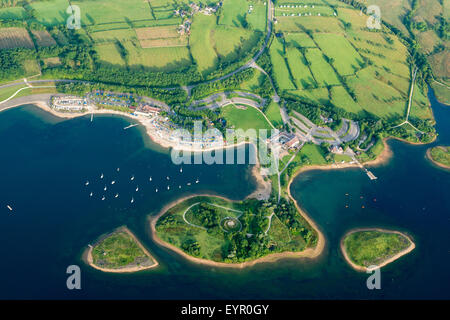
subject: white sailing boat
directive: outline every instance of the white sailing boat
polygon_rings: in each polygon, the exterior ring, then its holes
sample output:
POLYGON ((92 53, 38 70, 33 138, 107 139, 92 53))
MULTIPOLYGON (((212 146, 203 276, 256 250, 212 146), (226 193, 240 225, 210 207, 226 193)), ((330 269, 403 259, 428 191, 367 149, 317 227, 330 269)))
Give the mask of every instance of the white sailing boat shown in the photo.
POLYGON ((105 184, 104 191, 108 190, 107 189, 107 186, 105 184))
POLYGON ((181 167, 180 169, 180 173, 184 172, 183 171, 181 167))
POLYGON ((199 179, 198 178, 195 182, 195 183, 199 183, 199 179))
POLYGON ((170 180, 169 176, 167 176, 166 179, 169 180, 170 180))
POLYGON ((119 194, 117 193, 115 196, 115 198, 118 198, 119 194))
POLYGON ((101 200, 104 201, 106 199, 104 195, 101 200))
POLYGON ((130 202, 130 203, 134 203, 134 198, 132 198, 130 202))
POLYGON ((134 178, 134 174, 130 179, 132 181, 133 181, 135 177, 134 178))
POLYGON ((189 182, 186 184, 189 186, 192 184, 189 182))
POLYGON ((139 187, 136 187, 136 190, 134 191, 138 192, 139 191, 139 187))
POLYGON ((93 192, 91 192, 90 195, 91 198, 93 196, 93 192))
POLYGON ((152 177, 151 178, 150 176, 149 181, 152 181, 152 177))
POLYGON ((121 171, 120 170, 120 168, 117 168, 117 172, 121 171))
POLYGON ((100 179, 104 179, 102 178, 104 177, 103 172, 100 177, 100 179))
POLYGON ((181 185, 179 185, 179 189, 181 189, 181 185))
POLYGON ((114 179, 111 183, 111 185, 115 184, 115 180, 114 179))
POLYGON ((86 181, 85 186, 88 186, 89 185, 89 181, 86 181))
POLYGON ((167 186, 167 190, 170 190, 170 186, 167 186))
POLYGON ((158 189, 155 189, 155 192, 158 192, 158 189))

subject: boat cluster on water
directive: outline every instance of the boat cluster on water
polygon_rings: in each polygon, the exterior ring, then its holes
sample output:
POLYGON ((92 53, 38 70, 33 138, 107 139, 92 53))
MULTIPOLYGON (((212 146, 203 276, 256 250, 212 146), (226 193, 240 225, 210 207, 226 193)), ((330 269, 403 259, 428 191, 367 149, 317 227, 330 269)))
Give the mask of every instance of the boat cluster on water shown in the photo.
MULTIPOLYGON (((101 200, 104 201, 106 200, 106 195, 105 195, 108 189, 108 185, 115 185, 117 180, 113 180, 108 183, 105 183, 103 190, 104 192, 102 193, 101 200)), ((99 177, 100 180, 106 180, 105 176, 102 172, 99 177)), ((135 180, 135 176, 131 175, 129 179, 130 183, 131 183, 135 180)), ((86 188, 87 187, 91 185, 91 184, 89 180, 88 179, 85 183, 86 188)), ((90 190, 89 197, 94 197, 94 192, 90 190)), ((137 184, 135 190, 136 194, 140 190, 138 185, 137 184)), ((134 203, 135 200, 133 196, 132 196, 130 200, 130 203, 134 203)), ((152 176, 148 177, 148 182, 152 182, 153 180, 152 176)), ((158 193, 159 192, 159 188, 155 188, 153 192, 158 193)), ((115 193, 114 198, 119 198, 119 193, 115 193)), ((193 183, 197 184, 199 183, 199 179, 197 178, 193 183)), ((187 182, 185 186, 191 186, 192 184, 191 182, 187 182)), ((170 178, 168 175, 165 179, 169 182, 170 178)), ((167 190, 170 190, 170 185, 167 185, 167 190)), ((116 171, 120 173, 120 168, 117 168, 116 171)), ((183 185, 178 185, 178 188, 181 189, 183 185)), ((184 169, 180 168, 180 173, 182 173, 184 169)))

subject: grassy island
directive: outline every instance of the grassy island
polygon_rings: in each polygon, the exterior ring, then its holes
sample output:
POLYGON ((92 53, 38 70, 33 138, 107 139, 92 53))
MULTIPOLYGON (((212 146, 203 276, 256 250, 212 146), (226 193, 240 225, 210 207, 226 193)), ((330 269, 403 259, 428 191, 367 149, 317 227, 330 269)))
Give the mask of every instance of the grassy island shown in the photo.
POLYGON ((208 264, 235 266, 243 266, 245 262, 252 263, 256 260, 271 255, 270 259, 295 254, 299 254, 310 248, 315 248, 318 238, 317 233, 297 210, 294 204, 285 199, 281 199, 280 203, 268 201, 259 201, 255 199, 248 199, 241 201, 233 201, 213 196, 195 196, 183 200, 163 211, 152 222, 152 227, 156 241, 165 246, 195 261, 208 264))
POLYGON ((450 147, 448 146, 437 146, 427 150, 427 155, 428 159, 438 166, 443 168, 450 169, 450 147))
POLYGON ((376 266, 381 267, 396 260, 414 249, 415 245, 409 237, 399 232, 379 229, 360 229, 347 233, 341 241, 341 248, 347 262, 355 269, 363 271, 369 270, 369 266, 376 266))
POLYGON ((87 254, 87 260, 90 265, 95 268, 107 272, 132 272, 155 267, 159 264, 156 261, 137 239, 127 228, 122 227, 109 234, 100 238, 94 246, 89 246, 87 254))

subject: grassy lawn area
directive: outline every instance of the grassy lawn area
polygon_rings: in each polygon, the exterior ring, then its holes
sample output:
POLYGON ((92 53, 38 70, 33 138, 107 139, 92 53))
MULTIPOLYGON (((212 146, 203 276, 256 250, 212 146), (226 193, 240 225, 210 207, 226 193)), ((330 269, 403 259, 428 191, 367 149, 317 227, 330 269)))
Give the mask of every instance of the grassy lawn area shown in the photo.
POLYGON ((267 117, 272 123, 274 126, 278 128, 278 127, 283 125, 283 122, 280 111, 280 107, 279 104, 275 103, 276 102, 271 101, 265 112, 265 113, 267 117))
POLYGON ((305 144, 298 154, 299 157, 306 156, 309 160, 311 165, 323 165, 327 164, 327 162, 324 156, 320 146, 313 144, 305 144))
POLYGON ((233 105, 228 105, 223 107, 221 111, 222 116, 226 119, 228 128, 229 127, 237 129, 244 129, 242 130, 255 129, 255 130, 264 129, 270 130, 272 129, 270 125, 260 112, 254 108, 249 106, 239 106, 241 107, 245 107, 245 109, 237 108, 233 105))
POLYGON ((125 267, 154 264, 154 262, 151 257, 149 257, 130 234, 122 230, 117 230, 103 239, 97 244, 94 247, 92 251, 93 262, 96 266, 108 269, 119 269, 125 267))
POLYGON ((410 241, 405 236, 396 233, 376 231, 358 231, 350 234, 343 240, 345 249, 350 260, 357 265, 367 267, 373 265, 378 265, 409 247, 410 241))
MULTIPOLYGON (((28 87, 24 84, 25 83, 16 86, 8 87, 1 89, 0 90, 0 101, 6 100, 18 90, 22 88, 28 87)), ((27 90, 23 90, 17 94, 16 97, 21 93, 27 90)))

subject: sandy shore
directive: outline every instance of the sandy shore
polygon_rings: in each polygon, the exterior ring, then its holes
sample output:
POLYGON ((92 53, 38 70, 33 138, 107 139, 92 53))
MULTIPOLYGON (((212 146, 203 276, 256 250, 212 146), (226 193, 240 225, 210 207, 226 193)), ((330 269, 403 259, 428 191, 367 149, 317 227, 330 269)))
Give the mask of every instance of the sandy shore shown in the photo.
POLYGON ((140 271, 157 267, 159 264, 157 261, 148 251, 136 237, 127 227, 121 227, 108 234, 103 236, 99 239, 97 241, 94 245, 87 248, 83 254, 83 259, 87 264, 96 269, 104 272, 121 273, 127 273, 140 271), (102 240, 117 232, 125 232, 130 235, 137 244, 143 251, 154 263, 148 266, 139 266, 125 267, 117 269, 112 269, 100 267, 94 264, 93 259, 92 252, 94 247, 99 244, 102 240))
POLYGON ((364 272, 374 270, 369 268, 357 265, 350 260, 345 249, 344 243, 344 239, 351 234, 362 231, 377 231, 387 233, 391 233, 398 234, 407 238, 410 243, 409 247, 407 248, 378 265, 377 268, 380 268, 396 260, 412 251, 415 247, 415 244, 409 236, 405 234, 398 231, 395 231, 377 228, 358 228, 347 232, 341 240, 340 247, 344 257, 348 264, 350 264, 355 270, 364 272))
POLYGON ((429 148, 428 150, 427 148, 426 155, 427 159, 433 163, 435 165, 441 168, 445 169, 450 170, 450 166, 448 166, 444 164, 438 162, 433 159, 431 155, 431 149, 433 148, 429 148))
MULTIPOLYGON (((323 250, 324 245, 323 237, 318 238, 318 242, 315 248, 309 248, 301 252, 290 252, 274 253, 251 261, 240 263, 230 263, 218 262, 194 257, 186 253, 177 247, 164 241, 157 236, 156 229, 156 224, 160 217, 164 215, 169 209, 186 200, 199 196, 204 196, 217 197, 232 202, 237 202, 224 197, 208 194, 199 194, 180 198, 168 204, 155 216, 149 217, 151 232, 151 237, 153 241, 162 246, 173 251, 192 262, 204 265, 217 267, 238 268, 243 268, 252 266, 259 263, 272 262, 287 258, 314 258, 320 255, 323 250)), ((304 218, 308 220, 309 216, 304 218)), ((319 233, 321 231, 315 230, 319 233)))

